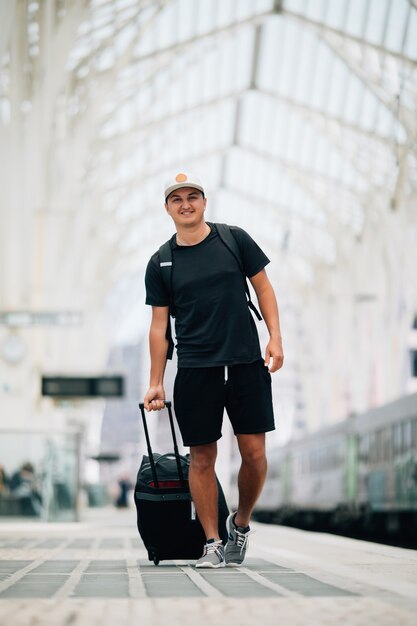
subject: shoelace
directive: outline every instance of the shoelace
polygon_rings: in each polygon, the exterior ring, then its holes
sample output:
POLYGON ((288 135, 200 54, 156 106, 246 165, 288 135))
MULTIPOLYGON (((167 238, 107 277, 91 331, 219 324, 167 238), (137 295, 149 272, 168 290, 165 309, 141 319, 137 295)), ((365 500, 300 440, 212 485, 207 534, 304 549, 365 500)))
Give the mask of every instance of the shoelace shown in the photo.
POLYGON ((219 549, 222 544, 221 542, 214 542, 209 544, 205 544, 205 547, 204 556, 206 556, 210 553, 213 553, 220 558, 224 558, 223 557, 221 550, 219 549))
POLYGON ((253 530, 250 530, 244 533, 241 532, 237 529, 235 529, 235 534, 236 532, 237 537, 235 542, 237 547, 240 548, 240 553, 242 553, 245 548, 248 541, 248 536, 254 532, 253 530))

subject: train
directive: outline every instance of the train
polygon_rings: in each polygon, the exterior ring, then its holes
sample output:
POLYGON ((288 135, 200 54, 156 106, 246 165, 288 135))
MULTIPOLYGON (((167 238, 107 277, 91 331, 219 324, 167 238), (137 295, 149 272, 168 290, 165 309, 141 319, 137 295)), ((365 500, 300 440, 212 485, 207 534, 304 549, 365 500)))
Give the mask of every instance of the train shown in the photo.
MULTIPOLYGON (((341 422, 269 450, 268 455, 268 472, 264 488, 254 511, 254 518, 261 521, 329 531, 353 531, 397 533, 412 538, 417 527, 417 392, 400 398, 380 407, 371 409, 362 414, 352 414, 341 422)), ((237 490, 231 491, 231 504, 237 506, 237 490)), ((238 468, 237 464, 232 471, 232 485, 236 483, 238 468)))

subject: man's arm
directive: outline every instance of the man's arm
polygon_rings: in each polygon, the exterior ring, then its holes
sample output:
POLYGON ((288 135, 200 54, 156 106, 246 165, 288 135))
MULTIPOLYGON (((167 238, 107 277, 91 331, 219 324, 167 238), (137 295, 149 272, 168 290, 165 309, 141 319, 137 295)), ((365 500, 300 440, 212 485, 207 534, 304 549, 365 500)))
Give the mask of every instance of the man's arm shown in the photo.
POLYGON ((282 338, 280 328, 278 306, 274 290, 270 282, 265 269, 263 269, 249 279, 254 288, 262 315, 265 321, 270 335, 270 339, 266 348, 265 355, 265 364, 269 366, 271 357, 273 360, 272 366, 269 371, 273 373, 282 367, 284 358, 282 344, 282 338))
POLYGON ((166 333, 169 315, 169 306, 162 307, 152 306, 152 318, 149 335, 149 341, 151 361, 150 378, 150 385, 144 399, 144 404, 147 411, 154 410, 161 410, 164 406, 165 394, 163 384, 164 375, 167 359, 168 341, 166 338, 166 333))

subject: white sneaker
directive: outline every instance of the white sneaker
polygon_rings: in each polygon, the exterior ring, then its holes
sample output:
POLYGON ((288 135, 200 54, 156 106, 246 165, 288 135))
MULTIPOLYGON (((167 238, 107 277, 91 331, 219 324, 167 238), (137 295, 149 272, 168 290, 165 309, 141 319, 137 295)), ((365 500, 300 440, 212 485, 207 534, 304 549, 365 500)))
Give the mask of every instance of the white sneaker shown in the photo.
POLYGON ((205 544, 204 549, 203 555, 197 560, 195 567, 198 568, 219 568, 225 566, 225 561, 224 548, 223 544, 221 540, 217 541, 211 541, 205 544))
POLYGON ((237 527, 234 522, 235 513, 231 513, 226 520, 226 524, 228 535, 228 541, 225 548, 225 560, 227 565, 235 566, 239 566, 243 563, 248 545, 248 536, 254 532, 249 526, 245 529, 241 527, 237 527))

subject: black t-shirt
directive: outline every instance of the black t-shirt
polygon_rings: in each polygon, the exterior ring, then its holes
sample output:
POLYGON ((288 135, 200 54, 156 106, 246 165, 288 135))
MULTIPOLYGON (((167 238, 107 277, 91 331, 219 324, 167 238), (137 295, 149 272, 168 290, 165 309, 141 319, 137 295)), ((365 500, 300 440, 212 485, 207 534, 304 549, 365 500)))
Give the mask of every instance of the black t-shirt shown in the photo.
MULTIPOLYGON (((170 240, 173 260, 172 271, 172 282, 176 314, 175 329, 177 344, 178 367, 204 367, 250 363, 261 357, 259 339, 255 321, 248 306, 243 275, 235 258, 218 236, 214 223, 207 222, 211 228, 210 234, 200 243, 190 246, 177 246, 175 233, 170 240)), ((245 274, 250 278, 259 272, 269 263, 269 259, 247 232, 237 226, 230 226, 240 249, 245 274)), ((154 306, 169 306, 169 295, 161 276, 157 251, 149 261, 145 274, 146 304, 154 306)))

